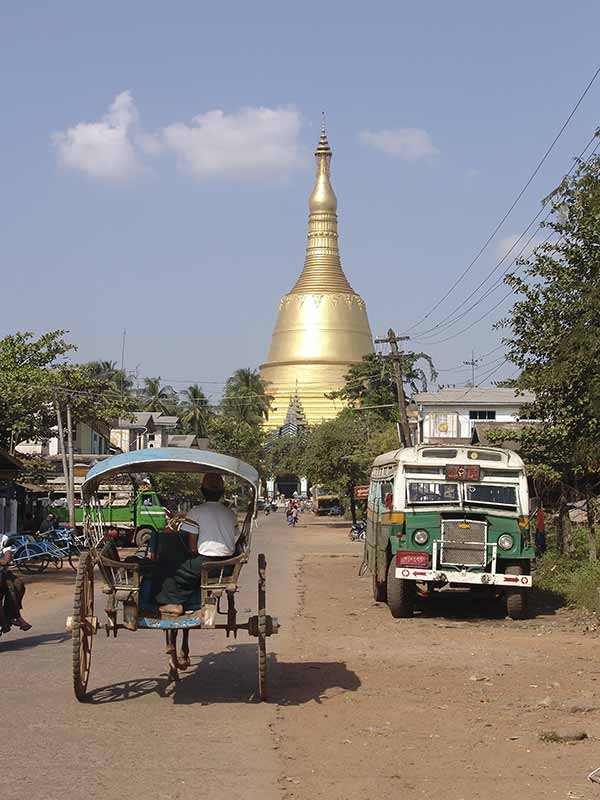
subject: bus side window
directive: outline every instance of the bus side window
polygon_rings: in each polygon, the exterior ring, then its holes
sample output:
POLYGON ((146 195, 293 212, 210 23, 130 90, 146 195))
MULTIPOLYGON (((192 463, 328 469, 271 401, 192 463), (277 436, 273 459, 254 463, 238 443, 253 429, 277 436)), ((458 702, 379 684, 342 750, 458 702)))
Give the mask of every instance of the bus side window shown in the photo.
POLYGON ((389 481, 383 481, 380 485, 380 490, 381 506, 387 510, 391 510, 393 503, 393 484, 389 481))

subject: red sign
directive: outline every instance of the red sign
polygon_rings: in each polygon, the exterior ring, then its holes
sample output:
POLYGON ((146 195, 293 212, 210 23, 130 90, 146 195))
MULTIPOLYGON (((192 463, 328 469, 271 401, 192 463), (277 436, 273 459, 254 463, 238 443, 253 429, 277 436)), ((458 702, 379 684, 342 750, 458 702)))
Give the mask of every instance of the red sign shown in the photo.
POLYGON ((429 565, 429 561, 430 557, 428 553, 424 552, 402 551, 398 551, 396 555, 396 566, 423 567, 427 568, 429 565))
POLYGON ((464 481, 480 481, 480 465, 446 465, 446 479, 464 481))
POLYGON ((355 486, 354 491, 354 495, 355 499, 360 500, 364 500, 368 499, 369 487, 368 485, 364 486, 355 486))

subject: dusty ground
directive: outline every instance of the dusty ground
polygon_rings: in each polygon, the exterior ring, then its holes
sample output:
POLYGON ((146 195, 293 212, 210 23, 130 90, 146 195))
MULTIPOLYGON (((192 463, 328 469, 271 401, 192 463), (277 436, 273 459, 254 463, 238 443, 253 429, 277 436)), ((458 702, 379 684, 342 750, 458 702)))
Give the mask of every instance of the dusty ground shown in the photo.
POLYGON ((536 619, 522 623, 478 617, 478 609, 464 595, 439 600, 435 617, 421 614, 410 620, 393 620, 385 605, 372 603, 368 579, 357 579, 359 556, 324 557, 306 556, 302 563, 303 609, 295 627, 294 639, 299 659, 327 663, 323 670, 330 676, 319 702, 280 708, 275 731, 285 763, 285 797, 300 800, 443 796, 449 800, 519 796, 530 798, 600 798, 600 787, 587 782, 586 775, 600 764, 600 639, 580 625, 572 632, 573 616, 543 604, 536 619), (574 744, 544 743, 539 735, 554 730, 563 733, 583 730, 589 738, 574 744))
MULTIPOLYGON (((503 798, 515 794, 529 798, 600 798, 600 787, 586 781, 586 774, 600 764, 600 639, 593 619, 584 622, 542 598, 536 618, 521 624, 486 615, 465 597, 441 598, 436 607, 409 620, 393 620, 385 606, 372 603, 369 578, 358 579, 361 545, 347 541, 345 524, 314 523, 308 517, 292 532, 278 513, 260 521, 253 551, 265 551, 269 562, 268 607, 282 621, 282 634, 269 640, 271 703, 255 703, 256 645, 243 633, 235 642, 218 633, 195 633, 192 638, 193 666, 176 688, 167 684, 162 639, 155 631, 120 635, 117 641, 96 637, 88 705, 74 701, 70 679, 70 642, 62 627, 71 604, 73 575, 68 569, 29 579, 27 613, 35 627, 29 634, 13 633, 0 639, 1 686, 0 715, 10 721, 11 752, 22 754, 3 774, 1 798, 43 800, 70 798, 220 799, 351 800, 367 798, 503 798), (583 731, 589 738, 574 744, 543 743, 540 733, 583 731)), ((237 608, 245 615, 256 606, 255 563, 247 566, 237 608)))

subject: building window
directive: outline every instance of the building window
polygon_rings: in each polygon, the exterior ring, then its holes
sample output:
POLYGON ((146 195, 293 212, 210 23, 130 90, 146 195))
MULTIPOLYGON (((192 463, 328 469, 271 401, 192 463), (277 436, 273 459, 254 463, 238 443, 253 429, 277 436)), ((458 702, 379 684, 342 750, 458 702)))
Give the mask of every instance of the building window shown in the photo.
POLYGON ((470 410, 469 413, 470 426, 470 430, 471 434, 478 421, 495 421, 496 417, 496 410, 470 410))
POLYGON ((481 420, 494 421, 496 418, 496 410, 469 410, 469 416, 470 420, 481 420))

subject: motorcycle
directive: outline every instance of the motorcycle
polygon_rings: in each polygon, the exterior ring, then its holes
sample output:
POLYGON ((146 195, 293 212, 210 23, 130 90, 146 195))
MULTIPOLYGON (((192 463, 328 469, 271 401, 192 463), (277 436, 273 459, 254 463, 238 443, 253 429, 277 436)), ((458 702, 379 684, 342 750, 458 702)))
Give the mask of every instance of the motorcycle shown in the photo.
POLYGON ((352 541, 365 541, 366 537, 366 520, 362 520, 358 522, 353 524, 349 532, 349 539, 352 541))

